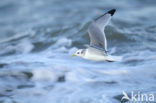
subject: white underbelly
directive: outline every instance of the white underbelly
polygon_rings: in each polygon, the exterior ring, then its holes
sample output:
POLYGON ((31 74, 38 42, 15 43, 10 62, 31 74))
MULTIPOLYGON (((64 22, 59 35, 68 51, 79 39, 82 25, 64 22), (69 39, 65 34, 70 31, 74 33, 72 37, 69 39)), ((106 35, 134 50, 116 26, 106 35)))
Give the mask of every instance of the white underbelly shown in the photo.
POLYGON ((93 55, 89 55, 91 56, 84 56, 84 59, 92 60, 97 61, 103 61, 107 60, 107 57, 105 56, 93 55))
POLYGON ((88 56, 84 56, 83 58, 88 60, 99 61, 122 61, 122 57, 120 56, 114 56, 110 55, 106 56, 102 55, 86 55, 88 56))
POLYGON ((93 50, 88 51, 88 48, 84 56, 83 57, 84 59, 96 61, 120 61, 121 59, 121 57, 117 56, 106 55, 100 51, 97 50, 93 52, 93 50))

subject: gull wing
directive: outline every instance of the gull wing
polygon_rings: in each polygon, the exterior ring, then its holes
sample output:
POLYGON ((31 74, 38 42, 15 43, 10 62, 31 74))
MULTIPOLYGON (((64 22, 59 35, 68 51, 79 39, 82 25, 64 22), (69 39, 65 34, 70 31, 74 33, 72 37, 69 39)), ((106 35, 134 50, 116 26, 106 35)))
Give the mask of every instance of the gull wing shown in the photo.
POLYGON ((88 31, 90 39, 90 46, 91 46, 104 49, 106 52, 107 50, 107 42, 106 37, 104 31, 105 27, 109 22, 111 18, 114 14, 116 10, 114 9, 111 10, 97 18, 92 22, 88 29, 88 31))

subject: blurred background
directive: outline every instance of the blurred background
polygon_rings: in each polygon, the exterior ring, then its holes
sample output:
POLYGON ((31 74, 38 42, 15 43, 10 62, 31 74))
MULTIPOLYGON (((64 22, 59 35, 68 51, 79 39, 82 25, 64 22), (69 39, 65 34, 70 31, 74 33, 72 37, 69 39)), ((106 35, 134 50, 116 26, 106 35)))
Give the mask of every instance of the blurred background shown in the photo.
POLYGON ((0 5, 0 103, 121 103, 122 91, 129 93, 132 91, 140 91, 146 93, 156 93, 156 16, 156 0, 78 0, 1 0, 0 5), (71 55, 79 48, 85 48, 85 44, 89 44, 89 37, 87 31, 88 26, 92 20, 109 10, 114 8, 117 10, 111 21, 105 30, 106 35, 108 42, 108 49, 110 54, 123 56, 124 60, 123 62, 97 62, 85 60, 78 57, 72 57, 71 55))

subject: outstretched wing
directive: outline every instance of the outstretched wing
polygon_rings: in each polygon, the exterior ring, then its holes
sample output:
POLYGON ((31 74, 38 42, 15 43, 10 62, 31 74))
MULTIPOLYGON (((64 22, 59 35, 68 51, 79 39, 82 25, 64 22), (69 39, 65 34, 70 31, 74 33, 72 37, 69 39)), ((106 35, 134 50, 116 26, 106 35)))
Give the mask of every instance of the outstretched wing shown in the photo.
POLYGON ((106 52, 107 50, 107 42, 106 37, 104 31, 105 26, 108 24, 111 18, 114 14, 116 10, 114 9, 111 10, 97 18, 92 22, 88 29, 88 31, 90 39, 90 46, 101 48, 105 50, 106 52))

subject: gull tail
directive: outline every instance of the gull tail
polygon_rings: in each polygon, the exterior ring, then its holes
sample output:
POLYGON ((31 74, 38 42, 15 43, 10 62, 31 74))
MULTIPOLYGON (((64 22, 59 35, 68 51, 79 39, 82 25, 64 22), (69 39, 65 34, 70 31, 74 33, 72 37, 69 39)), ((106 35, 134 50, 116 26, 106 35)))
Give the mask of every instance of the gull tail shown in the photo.
POLYGON ((115 62, 116 61, 121 62, 123 58, 122 56, 114 56, 108 55, 106 59, 106 61, 111 62, 115 62))

